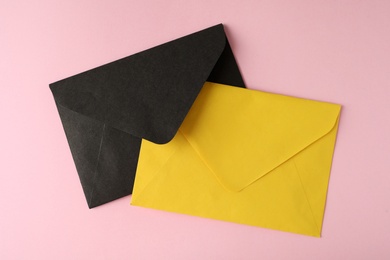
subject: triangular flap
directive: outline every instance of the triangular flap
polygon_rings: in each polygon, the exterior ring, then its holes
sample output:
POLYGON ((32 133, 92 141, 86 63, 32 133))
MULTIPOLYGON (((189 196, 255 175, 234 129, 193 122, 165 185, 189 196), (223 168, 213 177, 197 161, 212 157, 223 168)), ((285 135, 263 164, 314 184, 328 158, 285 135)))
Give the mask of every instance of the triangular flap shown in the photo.
POLYGON ((98 121, 85 117, 66 108, 58 104, 57 107, 68 142, 84 193, 89 207, 91 208, 92 195, 94 188, 94 183, 96 174, 96 170, 98 162, 99 152, 101 148, 101 141, 103 134, 104 124, 98 121))
POLYGON ((108 127, 101 122, 84 116, 68 109, 57 104, 58 109, 67 138, 82 186, 89 208, 95 207, 124 196, 131 194, 135 175, 141 139, 116 129, 108 127))
POLYGON ((206 83, 180 129, 183 134, 213 172, 224 187, 232 191, 240 191, 269 172, 325 135, 335 126, 340 110, 339 105, 244 89, 237 88, 211 83, 206 83))
POLYGON ((107 126, 104 131, 98 163, 96 169, 96 176, 93 184, 94 188, 91 199, 89 202, 89 207, 95 207, 114 200, 131 194, 132 193, 141 142, 142 139, 138 138, 119 130, 107 126))
POLYGON ((197 96, 204 83, 212 71, 225 47, 226 39, 222 24, 220 24, 119 60, 68 78, 51 84, 50 86, 57 103, 64 107, 99 121, 137 137, 146 139, 156 143, 167 143, 173 138, 197 96))

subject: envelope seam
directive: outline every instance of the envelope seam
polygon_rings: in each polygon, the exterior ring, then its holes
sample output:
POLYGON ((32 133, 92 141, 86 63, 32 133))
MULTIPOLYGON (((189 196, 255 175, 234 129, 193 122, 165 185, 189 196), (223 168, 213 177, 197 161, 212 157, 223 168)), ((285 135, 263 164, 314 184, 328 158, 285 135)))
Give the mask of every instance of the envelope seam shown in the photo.
POLYGON ((210 170, 221 185, 227 190, 231 192, 239 192, 243 190, 249 186, 250 185, 256 182, 270 173, 282 165, 289 160, 294 158, 295 156, 314 144, 319 140, 323 138, 329 134, 336 126, 338 121, 340 110, 338 110, 338 113, 335 120, 332 124, 331 128, 326 130, 325 132, 320 134, 320 136, 306 144, 302 149, 294 153, 283 161, 278 164, 277 165, 261 175, 250 181, 242 187, 237 190, 231 189, 225 186, 214 171, 208 164, 204 158, 200 155, 199 151, 195 148, 184 134, 184 133, 179 130, 181 129, 178 130, 183 136, 190 145, 193 148, 204 163, 210 170))
POLYGON ((214 171, 209 165, 205 159, 201 156, 199 152, 191 143, 182 131, 179 128, 178 132, 180 132, 184 138, 191 147, 195 152, 197 155, 209 170, 211 171, 218 182, 223 188, 230 192, 237 192, 232 190, 231 190, 226 187, 220 180, 217 175, 214 171))
POLYGON ((295 168, 297 176, 298 176, 303 192, 304 192, 305 198, 309 207, 313 221, 316 227, 318 233, 320 234, 320 230, 315 219, 313 211, 310 203, 305 189, 301 178, 299 173, 298 168, 296 164, 294 159, 293 158, 291 159, 295 168))
POLYGON ((101 141, 100 142, 98 155, 97 157, 97 161, 95 166, 94 175, 92 190, 90 195, 90 199, 88 204, 91 204, 93 196, 95 191, 96 185, 95 185, 98 173, 97 169, 98 169, 100 155, 101 155, 102 146, 103 142, 104 136, 106 125, 107 124, 103 124, 102 135, 101 141))
POLYGON ((329 130, 328 130, 323 134, 322 134, 316 139, 310 142, 300 150, 294 153, 289 157, 275 166, 275 167, 266 172, 262 175, 259 177, 258 177, 251 181, 238 191, 242 191, 243 190, 250 185, 256 182, 262 178, 269 174, 276 169, 288 161, 293 159, 296 156, 306 149, 313 145, 317 142, 322 139, 326 136, 332 132, 332 130, 336 127, 339 116, 340 115, 338 115, 335 122, 329 130))
MULTIPOLYGON (((138 196, 143 193, 143 192, 153 181, 159 173, 164 167, 171 159, 173 156, 173 155, 177 153, 179 149, 176 149, 168 158, 156 172, 155 176, 142 188, 142 190, 138 192, 139 195, 134 194, 133 192, 132 196, 131 203, 135 202, 135 201, 138 196)), ((135 178, 134 187, 136 186, 135 184, 136 180, 135 178)))

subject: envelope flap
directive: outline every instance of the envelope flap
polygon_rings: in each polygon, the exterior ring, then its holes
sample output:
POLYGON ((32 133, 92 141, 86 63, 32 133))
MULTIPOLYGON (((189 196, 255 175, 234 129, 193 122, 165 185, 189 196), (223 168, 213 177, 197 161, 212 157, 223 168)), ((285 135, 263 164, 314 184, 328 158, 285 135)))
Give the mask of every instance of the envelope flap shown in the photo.
POLYGON ((159 144, 168 142, 173 138, 197 96, 204 83, 211 73, 226 45, 226 38, 222 24, 220 24, 119 60, 51 84, 50 87, 57 103, 66 108, 105 123, 110 126, 140 138, 146 139, 159 144))
POLYGON ((229 190, 234 191, 242 190, 280 165, 328 133, 335 126, 340 110, 339 105, 244 89, 236 88, 207 82, 186 118, 180 130, 194 149, 212 171, 223 186, 229 190))

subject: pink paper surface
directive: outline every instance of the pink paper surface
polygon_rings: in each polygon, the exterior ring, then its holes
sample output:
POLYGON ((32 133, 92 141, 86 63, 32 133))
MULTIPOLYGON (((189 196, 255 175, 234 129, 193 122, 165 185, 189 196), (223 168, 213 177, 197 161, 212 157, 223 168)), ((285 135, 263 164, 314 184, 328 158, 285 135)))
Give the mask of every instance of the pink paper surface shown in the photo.
POLYGON ((134 1, 90 0, 44 1, 3 1, 0 5, 0 226, 0 259, 311 259, 390 259, 390 32, 390 2, 377 0, 369 1, 258 1, 214 0, 164 1, 152 0, 134 1), (129 206, 130 196, 91 210, 87 206, 66 139, 48 84, 61 79, 221 22, 223 23, 248 88, 343 104, 343 108, 331 175, 322 238, 311 237, 129 206))

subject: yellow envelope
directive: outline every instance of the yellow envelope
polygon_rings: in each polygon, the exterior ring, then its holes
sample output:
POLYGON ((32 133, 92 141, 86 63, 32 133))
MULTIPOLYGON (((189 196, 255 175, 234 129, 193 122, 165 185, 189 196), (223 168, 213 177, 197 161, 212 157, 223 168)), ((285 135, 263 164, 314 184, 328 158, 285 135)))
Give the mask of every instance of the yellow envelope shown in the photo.
POLYGON ((262 92, 206 82, 175 137, 170 143, 159 145, 143 139, 138 165, 131 204, 146 207, 279 230, 320 237, 321 232, 329 177, 341 106, 334 104, 262 92))

